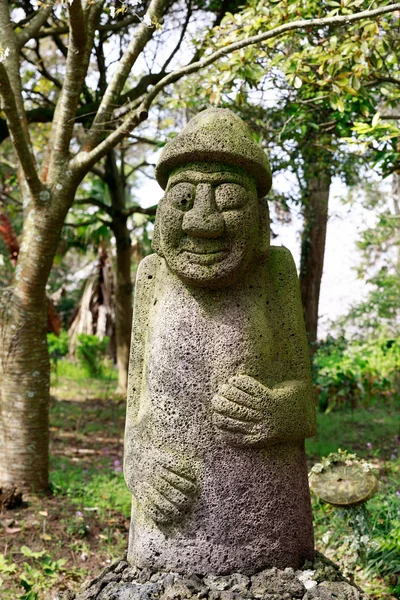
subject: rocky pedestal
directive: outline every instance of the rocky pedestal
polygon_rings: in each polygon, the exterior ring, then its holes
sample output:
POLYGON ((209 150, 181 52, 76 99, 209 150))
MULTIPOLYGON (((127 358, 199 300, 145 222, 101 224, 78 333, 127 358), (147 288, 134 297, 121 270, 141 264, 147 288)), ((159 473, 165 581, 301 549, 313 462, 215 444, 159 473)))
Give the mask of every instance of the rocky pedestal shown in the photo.
POLYGON ((185 576, 169 572, 154 572, 148 569, 142 569, 132 566, 125 560, 118 561, 106 568, 100 576, 87 583, 82 592, 77 594, 67 591, 59 594, 59 600, 181 600, 188 599, 233 600, 368 600, 368 596, 341 575, 336 565, 320 554, 313 563, 307 563, 301 571, 288 568, 281 570, 274 568, 264 570, 250 577, 239 573, 223 576, 208 575, 203 577, 194 574, 185 576))

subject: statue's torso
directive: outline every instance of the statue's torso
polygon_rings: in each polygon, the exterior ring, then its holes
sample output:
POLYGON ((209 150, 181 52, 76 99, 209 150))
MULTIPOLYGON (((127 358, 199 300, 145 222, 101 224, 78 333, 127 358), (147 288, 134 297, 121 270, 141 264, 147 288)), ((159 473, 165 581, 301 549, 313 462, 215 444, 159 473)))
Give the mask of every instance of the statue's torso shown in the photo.
POLYGON ((230 377, 239 373, 247 373, 258 379, 265 374, 273 342, 265 315, 265 292, 250 302, 244 291, 231 295, 214 291, 189 290, 175 278, 171 286, 169 281, 158 291, 156 304, 153 308, 146 351, 146 365, 147 397, 139 418, 152 420, 151 429, 164 432, 161 442, 164 446, 167 439, 173 448, 178 438, 180 448, 184 447, 186 452, 197 457, 203 456, 218 443, 218 435, 212 424, 211 400, 222 384, 227 383, 230 377))
POLYGON ((180 571, 192 568, 200 572, 252 572, 266 565, 299 565, 313 553, 311 515, 303 441, 258 448, 230 445, 222 438, 212 420, 212 398, 233 375, 248 374, 270 388, 276 383, 276 365, 282 358, 275 319, 282 319, 275 309, 269 310, 272 286, 259 275, 245 287, 227 292, 189 289, 164 267, 153 275, 151 294, 147 293, 143 321, 143 356, 138 410, 127 426, 126 462, 132 466, 127 478, 134 495, 129 552, 129 559, 140 565, 180 571), (162 527, 142 517, 138 490, 143 480, 151 481, 156 461, 162 461, 166 456, 179 471, 179 461, 192 469, 198 483, 198 494, 183 519, 162 527))

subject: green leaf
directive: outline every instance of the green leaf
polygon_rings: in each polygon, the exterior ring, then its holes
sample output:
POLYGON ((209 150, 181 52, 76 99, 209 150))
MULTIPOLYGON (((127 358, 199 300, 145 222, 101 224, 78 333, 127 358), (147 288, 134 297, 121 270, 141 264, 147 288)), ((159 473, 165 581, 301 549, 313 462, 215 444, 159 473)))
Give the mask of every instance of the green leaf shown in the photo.
POLYGON ((298 89, 302 87, 303 83, 301 79, 301 78, 296 75, 296 77, 294 79, 293 84, 296 89, 298 89))
POLYGON ((369 53, 369 47, 367 42, 363 41, 361 44, 361 49, 362 51, 365 55, 369 53))
POLYGON ((339 96, 335 93, 333 93, 330 98, 330 105, 333 110, 337 110, 338 106, 339 96))
POLYGON ((46 551, 44 550, 37 552, 36 552, 32 550, 28 547, 24 545, 25 546, 21 546, 20 550, 23 555, 32 558, 38 559, 42 557, 46 554, 46 551))
POLYGON ((380 120, 380 114, 378 111, 374 116, 372 120, 372 126, 374 129, 379 122, 380 120))

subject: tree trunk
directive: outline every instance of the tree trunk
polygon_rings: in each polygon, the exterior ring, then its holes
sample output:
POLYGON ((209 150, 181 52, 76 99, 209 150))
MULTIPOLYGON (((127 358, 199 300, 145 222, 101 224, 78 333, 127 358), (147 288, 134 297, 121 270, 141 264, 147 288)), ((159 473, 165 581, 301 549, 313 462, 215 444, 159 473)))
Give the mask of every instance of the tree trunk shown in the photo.
POLYGON ((109 188, 112 205, 112 228, 116 241, 116 252, 117 256, 115 298, 115 314, 118 379, 117 393, 126 395, 130 348, 132 313, 131 257, 132 253, 130 233, 127 224, 127 217, 124 212, 126 204, 124 183, 117 166, 115 152, 113 151, 107 155, 105 181, 109 188))
POLYGON ((65 214, 53 210, 49 192, 47 206, 39 207, 29 199, 20 252, 15 272, 13 287, 2 291, 0 299, 0 455, 0 485, 13 485, 36 492, 45 491, 48 487, 48 418, 50 374, 46 335, 47 331, 47 302, 45 290, 58 242, 65 214))
POLYGON ((319 300, 322 275, 323 271, 328 211, 328 205, 331 176, 329 168, 314 163, 313 165, 308 164, 306 175, 306 188, 304 196, 304 206, 303 210, 304 222, 301 238, 300 285, 305 322, 309 343, 314 344, 317 338, 319 300), (307 173, 311 174, 307 178, 307 173))
POLYGON ((132 314, 132 292, 131 269, 131 243, 130 234, 127 225, 126 220, 116 223, 114 231, 116 240, 117 260, 116 278, 115 299, 116 321, 117 360, 118 372, 118 384, 117 393, 126 394, 127 390, 127 381, 130 349, 132 314))

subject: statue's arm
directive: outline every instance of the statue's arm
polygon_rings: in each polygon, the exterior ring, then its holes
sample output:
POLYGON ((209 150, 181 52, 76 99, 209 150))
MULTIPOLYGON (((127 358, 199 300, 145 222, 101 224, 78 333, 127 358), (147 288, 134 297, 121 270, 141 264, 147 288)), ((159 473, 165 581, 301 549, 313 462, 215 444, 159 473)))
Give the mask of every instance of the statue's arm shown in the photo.
POLYGON ((297 273, 291 254, 287 249, 272 247, 266 273, 268 305, 265 323, 270 333, 269 338, 272 344, 268 369, 261 381, 256 379, 245 373, 238 373, 222 386, 213 399, 214 423, 228 443, 261 447, 276 443, 300 441, 315 434, 315 411, 309 355, 303 316, 297 273))
POLYGON ((189 462, 180 455, 176 457, 170 452, 164 453, 154 447, 154 441, 149 435, 146 423, 149 417, 144 408, 146 395, 146 360, 150 315, 160 289, 162 261, 157 255, 151 255, 142 260, 138 269, 135 290, 128 385, 127 409, 124 452, 124 472, 127 485, 132 493, 134 510, 141 512, 144 518, 149 519, 160 526, 180 521, 192 503, 197 491, 196 478, 189 462))
POLYGON ((275 374, 271 372, 271 379, 275 381, 271 388, 271 399, 272 405, 282 417, 276 427, 276 436, 284 436, 288 439, 303 439, 315 435, 315 397, 312 384, 309 348, 306 335, 298 276, 293 258, 289 250, 283 247, 272 247, 268 266, 271 298, 273 298, 271 326, 273 330, 273 337, 278 343, 275 356, 276 365, 275 374))
POLYGON ((140 263, 137 272, 135 288, 132 327, 128 382, 127 407, 127 428, 129 422, 134 421, 139 411, 142 389, 146 344, 148 333, 149 314, 152 307, 159 264, 159 259, 157 255, 153 254, 144 258, 140 263))

